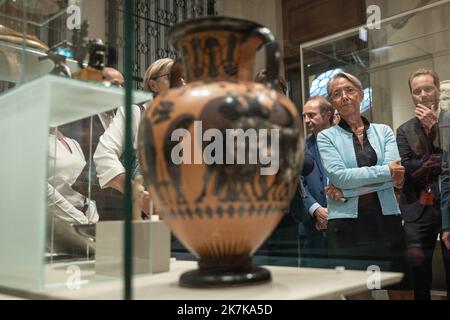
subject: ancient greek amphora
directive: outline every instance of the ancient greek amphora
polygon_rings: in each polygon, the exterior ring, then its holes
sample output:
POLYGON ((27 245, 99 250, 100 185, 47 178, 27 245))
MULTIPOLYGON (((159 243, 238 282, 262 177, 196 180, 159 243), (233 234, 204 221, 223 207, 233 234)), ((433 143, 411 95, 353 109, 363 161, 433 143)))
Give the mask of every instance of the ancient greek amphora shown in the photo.
POLYGON ((240 19, 221 17, 211 17, 186 21, 176 26, 169 37, 172 45, 182 53, 186 86, 172 89, 156 98, 146 110, 139 131, 139 158, 143 174, 158 211, 180 242, 198 258, 198 269, 186 272, 180 276, 180 285, 190 287, 213 287, 267 282, 271 280, 270 271, 252 264, 251 255, 272 232, 288 209, 290 201, 296 189, 303 155, 303 132, 301 122, 294 105, 287 97, 274 89, 278 87, 278 70, 280 55, 277 44, 270 30, 258 24, 240 19), (266 48, 267 85, 252 83, 253 65, 256 52, 261 46, 266 48))

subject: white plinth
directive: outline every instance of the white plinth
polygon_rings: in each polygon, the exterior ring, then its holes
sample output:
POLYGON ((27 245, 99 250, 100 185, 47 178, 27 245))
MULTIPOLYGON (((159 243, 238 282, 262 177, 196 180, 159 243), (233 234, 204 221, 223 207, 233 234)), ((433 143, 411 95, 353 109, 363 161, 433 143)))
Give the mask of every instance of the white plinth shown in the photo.
MULTIPOLYGON (((239 287, 208 289, 197 289, 183 288, 178 285, 179 276, 184 272, 197 268, 197 263, 190 261, 172 261, 170 267, 170 271, 158 274, 137 276, 133 277, 133 298, 139 300, 273 300, 282 299, 293 300, 316 299, 338 299, 343 295, 349 295, 366 291, 369 274, 365 271, 354 271, 350 270, 338 271, 331 269, 265 266, 272 274, 272 281, 264 284, 239 287)), ((45 298, 80 299, 123 299, 123 279, 103 282, 88 281, 95 278, 92 271, 84 273, 82 280, 88 280, 77 290, 72 290, 62 287, 34 293, 36 297, 45 298)), ((403 277, 403 273, 380 272, 380 283, 382 287, 400 282, 403 277)), ((53 272, 64 274, 65 268, 55 266, 53 272)))
MULTIPOLYGON (((164 221, 133 221, 132 225, 133 229, 133 270, 134 274, 147 274, 165 272, 169 271, 170 257, 170 231, 164 221)), ((96 256, 95 269, 96 275, 105 276, 123 276, 124 272, 124 250, 124 221, 104 221, 97 223, 96 229, 96 256)))

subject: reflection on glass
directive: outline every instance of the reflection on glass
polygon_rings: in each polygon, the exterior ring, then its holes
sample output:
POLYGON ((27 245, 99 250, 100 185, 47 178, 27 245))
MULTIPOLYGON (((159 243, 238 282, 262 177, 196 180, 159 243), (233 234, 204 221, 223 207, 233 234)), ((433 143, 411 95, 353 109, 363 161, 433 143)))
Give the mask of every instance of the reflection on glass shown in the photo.
POLYGON ((322 73, 313 80, 311 84, 310 91, 310 96, 322 96, 326 97, 328 96, 327 87, 328 82, 331 80, 334 75, 338 73, 344 71, 340 68, 335 68, 337 69, 330 70, 323 73, 322 73))
MULTIPOLYGON (((331 76, 336 69, 341 69, 357 76, 362 82, 364 98, 360 105, 360 112, 369 113, 375 123, 383 123, 392 128, 405 168, 408 162, 408 154, 404 152, 407 144, 404 140, 411 141, 413 148, 420 149, 431 143, 424 137, 417 138, 413 130, 404 132, 399 129, 401 125, 416 117, 411 92, 408 86, 408 76, 418 68, 433 69, 444 79, 448 79, 448 64, 450 53, 449 39, 450 33, 449 19, 445 19, 450 13, 450 1, 439 1, 397 16, 393 16, 381 22, 381 29, 368 29, 367 37, 359 37, 360 26, 332 36, 312 41, 301 46, 302 72, 304 99, 311 95, 326 95, 327 77, 331 76)), ((441 182, 442 229, 450 229, 448 164, 450 143, 450 117, 449 113, 450 97, 450 80, 441 82, 440 114, 439 118, 440 142, 444 152, 441 182)), ((402 191, 395 192, 402 211, 403 224, 401 232, 407 233, 407 240, 411 238, 411 220, 420 220, 413 217, 414 212, 432 212, 429 205, 423 211, 417 210, 414 203, 418 203, 422 189, 412 181, 405 181, 402 191)), ((446 290, 445 273, 442 267, 440 273, 433 273, 433 283, 429 284, 430 275, 415 273, 415 282, 424 284, 436 290, 446 290)), ((430 248, 429 252, 433 252, 435 247, 445 245, 445 241, 436 243, 437 234, 428 233, 430 248)), ((433 259, 427 254, 429 270, 436 270, 434 260, 441 266, 441 259, 433 259)), ((415 95, 431 94, 434 89, 429 86, 423 86, 415 95)), ((346 256, 343 262, 349 265, 359 263, 354 256, 346 256)), ((417 297, 430 297, 426 289, 417 292, 417 297)), ((409 161, 420 163, 427 160, 416 155, 409 161)), ((431 152, 428 156, 439 161, 439 157, 431 152)), ((375 248, 365 252, 368 256, 375 253, 375 248)), ((411 165, 406 170, 406 176, 411 176, 411 165)), ((450 237, 450 232, 444 232, 441 237, 450 237)), ((331 233, 344 229, 338 226, 331 233)), ((412 259, 420 257, 413 252, 412 259)), ((392 258, 401 258, 396 253, 392 258)), ((425 190, 424 195, 429 194, 430 190, 425 190)), ((387 257, 388 250, 382 252, 387 257)), ((430 214, 428 220, 434 219, 430 214)), ((438 207, 439 202, 433 202, 438 207)), ((380 265, 382 272, 384 267, 380 265)))
POLYGON ((56 128, 51 128, 49 136, 48 148, 49 152, 48 161, 49 166, 48 175, 48 225, 47 252, 54 255, 88 256, 94 253, 94 248, 91 240, 84 237, 78 232, 75 226, 80 225, 95 224, 99 218, 95 201, 91 200, 86 193, 81 193, 76 190, 76 182, 80 177, 87 163, 81 146, 77 140, 64 135, 62 131, 56 128))
MULTIPOLYGON (((320 74, 312 81, 309 92, 309 96, 319 96, 328 97, 327 86, 328 82, 331 80, 334 75, 340 72, 345 71, 341 68, 337 68, 325 72, 320 74)), ((364 99, 360 105, 361 109, 361 114, 369 110, 371 106, 372 102, 372 90, 369 86, 363 90, 364 94, 364 99)))

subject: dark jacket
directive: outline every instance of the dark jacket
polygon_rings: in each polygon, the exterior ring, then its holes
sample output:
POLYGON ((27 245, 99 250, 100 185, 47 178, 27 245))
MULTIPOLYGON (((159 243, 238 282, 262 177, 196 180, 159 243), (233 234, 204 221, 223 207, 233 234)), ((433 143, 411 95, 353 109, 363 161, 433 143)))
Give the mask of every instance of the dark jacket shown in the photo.
POLYGON ((400 126, 397 130, 397 142, 403 166, 405 167, 405 182, 402 190, 399 204, 403 219, 407 222, 413 222, 419 219, 424 213, 425 206, 419 203, 420 193, 427 188, 427 183, 434 195, 435 203, 440 199, 438 183, 439 183, 439 172, 434 171, 424 175, 417 175, 424 162, 429 159, 432 154, 443 154, 439 144, 438 124, 432 128, 430 136, 427 136, 420 122, 417 118, 413 118, 400 126))
MULTIPOLYGON (((299 183, 293 198, 290 204, 290 213, 293 219, 297 222, 304 222, 312 219, 305 208, 304 203, 304 188, 300 184, 302 183, 299 178, 299 183)), ((309 154, 305 152, 304 159, 302 168, 299 176, 306 174, 307 175, 311 173, 315 169, 315 165, 313 157, 309 154)))
POLYGON ((324 189, 327 185, 327 178, 322 163, 317 145, 316 138, 314 134, 306 140, 305 152, 309 153, 312 157, 315 164, 314 168, 311 173, 307 175, 303 175, 303 180, 305 187, 305 192, 303 200, 306 211, 307 211, 316 203, 323 207, 327 207, 327 202, 325 193, 324 189))

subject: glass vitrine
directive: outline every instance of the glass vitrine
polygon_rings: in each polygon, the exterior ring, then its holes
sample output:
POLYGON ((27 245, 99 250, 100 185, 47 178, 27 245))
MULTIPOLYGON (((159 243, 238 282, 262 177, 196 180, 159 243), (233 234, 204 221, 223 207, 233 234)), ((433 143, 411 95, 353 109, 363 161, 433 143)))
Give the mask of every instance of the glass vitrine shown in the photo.
POLYGON ((414 110, 411 106, 408 84, 408 78, 411 73, 420 67, 434 69, 440 76, 441 80, 448 79, 450 72, 448 62, 450 51, 449 39, 450 23, 446 17, 450 9, 450 1, 438 1, 423 7, 404 12, 380 21, 379 25, 364 25, 328 37, 303 44, 300 48, 302 78, 303 102, 311 95, 327 95, 326 88, 327 82, 335 72, 342 70, 356 75, 362 82, 364 88, 365 100, 361 106, 363 113, 375 122, 385 123, 391 126, 394 130, 403 122, 414 115, 414 110))
MULTIPOLYGON (((104 18, 104 11, 90 11, 90 17, 86 14, 93 2, 51 0, 47 1, 3 0, 0 4, 0 95, 2 149, 4 153, 1 162, 0 203, 1 237, 0 254, 2 263, 0 269, 0 286, 14 290, 40 292, 56 287, 68 288, 106 279, 123 279, 123 265, 125 249, 123 227, 125 214, 122 192, 113 193, 98 182, 94 161, 94 155, 101 136, 120 110, 122 127, 125 126, 125 94, 124 83, 116 83, 108 78, 105 67, 115 67, 123 72, 123 66, 111 65, 104 39, 93 21, 104 18), (112 244, 100 250, 106 262, 99 267, 96 258, 98 242, 112 244), (113 220, 116 232, 105 230, 99 238, 97 226, 113 220), (97 271, 103 267, 107 271, 97 271)), ((153 98, 149 92, 135 91, 131 103, 149 101, 153 98)), ((122 148, 119 156, 123 157, 125 141, 119 141, 122 148)), ((127 54, 125 47, 121 54, 127 54)))
MULTIPOLYGON (((413 9, 379 21, 379 25, 364 25, 320 39, 300 45, 303 103, 311 96, 318 95, 328 97, 327 84, 335 72, 344 71, 353 74, 359 78, 363 85, 365 99, 361 105, 362 114, 375 123, 383 123, 391 127, 395 133, 399 126, 415 116, 415 109, 408 84, 409 75, 420 68, 431 69, 438 73, 441 83, 441 100, 439 120, 440 132, 440 145, 444 150, 444 160, 449 158, 445 152, 448 148, 449 133, 448 106, 444 101, 448 98, 448 80, 450 76, 450 66, 448 62, 450 58, 450 22, 447 17, 450 13, 450 1, 436 1, 424 6, 413 9)), ((436 249, 433 267, 433 288, 445 290, 444 275, 440 258, 440 249, 436 249)), ((443 214, 449 208, 444 208, 443 214)), ((439 240, 436 248, 440 246, 439 240)), ((444 172, 448 173, 448 167, 444 172)))

